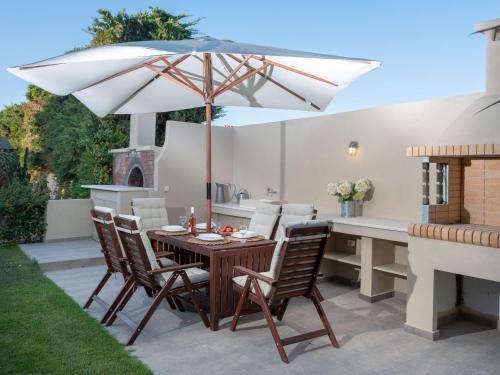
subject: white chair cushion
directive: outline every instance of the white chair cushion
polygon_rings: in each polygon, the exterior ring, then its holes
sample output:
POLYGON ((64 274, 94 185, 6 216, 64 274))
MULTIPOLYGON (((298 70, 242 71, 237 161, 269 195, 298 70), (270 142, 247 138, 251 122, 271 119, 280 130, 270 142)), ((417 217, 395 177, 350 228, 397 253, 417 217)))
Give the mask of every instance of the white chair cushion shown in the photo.
MULTIPOLYGON (((146 253, 151 266, 152 271, 153 270, 161 268, 158 264, 156 256, 146 232, 145 231, 141 231, 140 235, 143 243, 144 248, 146 249, 146 253)), ((175 265, 179 264, 170 259, 166 258, 161 258, 159 259, 161 266, 162 267, 166 267, 175 265)))
POLYGON ((278 263, 281 252, 284 242, 284 237, 281 237, 281 238, 277 240, 277 243, 274 250, 271 262, 269 273, 271 278, 275 279, 277 277, 277 273, 278 263))
MULTIPOLYGON (((185 271, 191 283, 194 284, 205 281, 209 280, 209 272, 195 267, 191 268, 185 269, 185 271)), ((156 280, 162 288, 169 279, 173 272, 165 272, 155 276, 156 280)), ((175 281, 171 289, 179 288, 184 286, 183 278, 179 276, 175 281)))
POLYGON ((168 215, 167 211, 165 207, 165 200, 162 198, 133 198, 132 201, 132 209, 135 215, 141 217, 143 222, 144 230, 160 229, 163 225, 168 225, 168 215))
POLYGON ((255 212, 252 216, 248 229, 255 232, 260 235, 269 240, 279 215, 280 210, 281 206, 277 205, 262 203, 258 203, 255 212))
POLYGON ((284 225, 295 222, 302 221, 311 220, 314 215, 314 206, 309 204, 284 204, 282 207, 282 211, 275 237, 276 240, 285 237, 284 225))
MULTIPOLYGON (((268 298, 270 294, 272 288, 269 284, 264 281, 260 280, 258 280, 259 285, 263 293, 265 298, 268 298)), ((243 276, 238 276, 233 278, 233 282, 242 287, 244 287, 245 284, 248 277, 247 275, 241 275, 243 276)), ((271 272, 261 272, 260 274, 264 276, 271 277, 271 272)), ((255 289, 252 285, 251 287, 251 291, 255 294, 255 289)))

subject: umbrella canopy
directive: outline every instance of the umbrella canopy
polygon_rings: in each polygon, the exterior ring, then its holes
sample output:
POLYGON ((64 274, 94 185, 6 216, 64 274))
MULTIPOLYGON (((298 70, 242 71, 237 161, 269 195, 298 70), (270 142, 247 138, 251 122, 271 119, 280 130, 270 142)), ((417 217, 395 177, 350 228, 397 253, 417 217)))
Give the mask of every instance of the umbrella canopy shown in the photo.
POLYGON ((338 92, 362 75, 380 66, 380 62, 376 61, 305 52, 206 38, 175 41, 145 41, 116 44, 79 51, 34 63, 7 69, 11 73, 56 95, 72 94, 97 115, 163 112, 205 106, 207 118, 207 222, 211 223, 211 105, 277 108, 310 111, 323 111, 338 92))

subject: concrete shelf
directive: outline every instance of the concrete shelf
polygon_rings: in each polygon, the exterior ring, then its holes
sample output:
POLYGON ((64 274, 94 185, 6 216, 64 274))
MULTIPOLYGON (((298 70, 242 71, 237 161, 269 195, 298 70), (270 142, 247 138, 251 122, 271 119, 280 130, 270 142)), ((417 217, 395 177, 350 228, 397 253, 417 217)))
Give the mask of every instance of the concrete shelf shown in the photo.
POLYGON ((372 267, 374 268, 372 269, 379 271, 387 273, 396 276, 396 277, 407 278, 407 266, 405 265, 394 263, 390 263, 392 264, 386 264, 372 267))
POLYGON ((331 252, 325 254, 324 257, 325 258, 330 260, 348 264, 356 266, 361 267, 361 257, 360 255, 352 254, 344 252, 331 252))

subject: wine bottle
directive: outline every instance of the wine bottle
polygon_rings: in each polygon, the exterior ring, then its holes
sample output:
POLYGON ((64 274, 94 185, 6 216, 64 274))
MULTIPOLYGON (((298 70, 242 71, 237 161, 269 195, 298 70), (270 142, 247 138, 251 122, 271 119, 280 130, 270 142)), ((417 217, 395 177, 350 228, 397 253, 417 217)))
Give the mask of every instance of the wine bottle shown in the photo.
POLYGON ((191 234, 196 234, 196 217, 194 213, 194 207, 191 207, 190 211, 190 215, 188 221, 188 232, 191 234))

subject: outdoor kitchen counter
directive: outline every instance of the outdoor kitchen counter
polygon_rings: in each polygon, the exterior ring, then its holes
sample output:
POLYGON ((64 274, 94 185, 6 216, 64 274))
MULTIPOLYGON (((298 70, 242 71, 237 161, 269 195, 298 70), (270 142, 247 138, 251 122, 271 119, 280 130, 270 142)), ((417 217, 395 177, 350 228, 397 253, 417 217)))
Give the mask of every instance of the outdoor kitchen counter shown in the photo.
MULTIPOLYGON (((90 189, 90 195, 92 202, 92 206, 102 206, 115 209, 117 214, 131 214, 131 200, 134 198, 144 198, 149 196, 149 192, 153 189, 148 188, 120 185, 82 185, 82 187, 90 189)), ((94 227, 92 224, 92 237, 97 240, 97 235, 94 227)))
POLYGON ((333 221, 333 231, 336 232, 388 240, 406 243, 408 242, 408 227, 411 222, 410 220, 400 220, 383 218, 369 217, 363 217, 365 216, 347 218, 334 215, 323 215, 320 210, 318 214, 318 219, 327 219, 333 221))
POLYGON ((237 217, 250 219, 255 211, 255 208, 241 206, 236 203, 222 203, 224 204, 216 203, 212 203, 212 212, 217 214, 237 217))
POLYGON ((408 226, 411 221, 369 217, 358 217, 348 218, 324 214, 320 212, 317 218, 333 220, 333 236, 335 241, 335 233, 346 234, 353 237, 357 244, 355 253, 352 249, 346 252, 344 247, 338 248, 336 242, 334 242, 333 251, 327 251, 324 256, 327 260, 353 266, 360 271, 360 298, 372 302, 393 296, 395 289, 395 278, 407 279, 407 253, 406 248, 408 241, 408 226), (397 253, 404 255, 398 257, 397 253))

